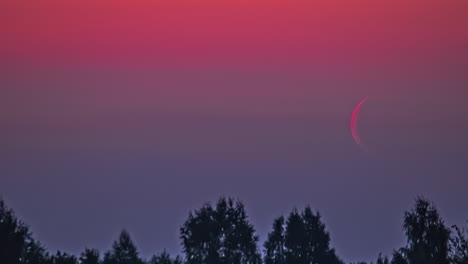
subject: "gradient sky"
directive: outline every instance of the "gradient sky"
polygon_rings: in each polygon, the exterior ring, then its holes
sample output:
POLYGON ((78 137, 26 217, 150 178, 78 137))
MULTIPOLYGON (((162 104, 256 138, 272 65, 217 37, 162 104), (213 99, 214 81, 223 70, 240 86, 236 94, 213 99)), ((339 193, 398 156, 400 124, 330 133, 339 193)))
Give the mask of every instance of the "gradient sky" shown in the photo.
POLYGON ((338 252, 346 261, 373 260, 381 252, 388 254, 405 243, 401 228, 403 212, 410 207, 416 194, 422 194, 435 201, 448 225, 463 224, 468 218, 468 34, 468 2, 463 0, 361 0, 236 0, 133 0, 121 1, 5 0, 0 3, 0 181, 0 194, 31 227, 36 237, 52 250, 58 249, 78 253, 86 246, 107 250, 122 228, 130 230, 144 257, 166 248, 173 253, 179 252, 178 230, 190 210, 224 195, 238 197, 246 203, 250 217, 263 241, 275 217, 287 213, 295 206, 309 205, 321 211, 338 252), (358 126, 361 139, 371 151, 367 154, 355 144, 349 130, 349 119, 354 108, 367 95, 369 100, 361 107, 358 126))

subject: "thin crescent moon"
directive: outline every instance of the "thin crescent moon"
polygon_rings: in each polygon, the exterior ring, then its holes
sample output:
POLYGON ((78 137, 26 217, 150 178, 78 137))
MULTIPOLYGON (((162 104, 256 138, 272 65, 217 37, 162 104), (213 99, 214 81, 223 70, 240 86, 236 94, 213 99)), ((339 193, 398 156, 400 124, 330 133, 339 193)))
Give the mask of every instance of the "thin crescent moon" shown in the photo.
POLYGON ((366 150, 359 135, 357 127, 357 120, 359 112, 363 104, 367 101, 368 97, 367 95, 356 107, 352 113, 350 123, 350 130, 353 138, 357 145, 366 150))

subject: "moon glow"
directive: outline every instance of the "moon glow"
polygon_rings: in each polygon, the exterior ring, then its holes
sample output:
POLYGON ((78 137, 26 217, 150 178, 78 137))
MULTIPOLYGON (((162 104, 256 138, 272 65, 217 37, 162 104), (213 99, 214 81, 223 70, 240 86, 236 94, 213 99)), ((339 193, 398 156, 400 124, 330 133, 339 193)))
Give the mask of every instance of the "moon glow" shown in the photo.
POLYGON ((351 116, 350 123, 350 128, 351 134, 356 144, 362 148, 363 150, 367 150, 366 149, 359 135, 357 125, 357 121, 360 110, 363 104, 367 101, 368 97, 367 95, 356 107, 353 111, 351 116))

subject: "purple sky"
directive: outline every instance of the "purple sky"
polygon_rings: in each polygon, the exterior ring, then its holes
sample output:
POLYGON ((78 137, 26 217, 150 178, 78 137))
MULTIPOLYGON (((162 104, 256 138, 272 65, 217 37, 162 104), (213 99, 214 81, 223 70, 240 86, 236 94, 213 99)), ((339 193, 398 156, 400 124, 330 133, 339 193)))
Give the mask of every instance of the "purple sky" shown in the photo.
POLYGON ((178 229, 190 210, 224 195, 238 197, 246 203, 250 217, 263 241, 275 217, 287 213, 295 206, 309 205, 321 211, 340 255, 348 261, 373 259, 381 251, 387 254, 404 243, 401 227, 403 212, 410 207, 416 194, 422 194, 435 201, 448 224, 460 224, 468 219, 467 139, 468 131, 466 97, 453 96, 467 84, 466 78, 453 79, 429 76, 423 79, 387 80, 345 80, 320 74, 292 72, 249 72, 241 70, 190 70, 152 73, 88 70, 72 72, 54 69, 32 71, 19 68, 3 71, 2 86, 10 88, 2 90, 1 154, 2 196, 31 227, 36 237, 52 250, 59 249, 78 253, 86 246, 106 250, 122 228, 129 229, 145 257, 166 248, 172 252, 179 251, 178 229), (270 87, 274 90, 292 84, 296 87, 320 87, 326 95, 277 97, 272 95, 218 99, 197 105, 194 101, 206 99, 193 96, 162 99, 146 88, 162 84, 178 89, 190 85, 204 89, 214 89, 218 86, 233 87, 270 87), (391 92, 392 87, 408 88, 416 86, 426 88, 431 95, 400 97, 372 96, 361 109, 358 126, 362 139, 374 149, 372 154, 365 153, 354 143, 348 127, 351 112, 364 95, 372 92, 373 87, 381 87, 380 93, 391 92), (339 90, 346 86, 360 92, 350 97, 327 95, 327 91, 339 90), (99 94, 100 87, 112 87, 120 93, 99 94), (170 100, 182 101, 179 112, 170 100), (184 109, 189 103, 200 107, 192 110, 184 109))

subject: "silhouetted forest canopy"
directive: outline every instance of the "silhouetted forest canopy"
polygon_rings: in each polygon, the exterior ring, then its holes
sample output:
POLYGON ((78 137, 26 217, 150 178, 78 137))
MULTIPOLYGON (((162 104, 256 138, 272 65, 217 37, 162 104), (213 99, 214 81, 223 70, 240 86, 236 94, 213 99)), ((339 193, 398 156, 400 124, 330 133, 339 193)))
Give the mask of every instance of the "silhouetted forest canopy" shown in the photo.
MULTIPOLYGON (((165 250, 149 259, 143 259, 127 231, 123 230, 107 252, 102 253, 95 249, 86 249, 78 256, 58 251, 54 253, 48 252, 40 242, 34 239, 27 225, 17 218, 12 209, 8 208, 4 201, 0 199, 0 264, 205 264, 345 264, 331 245, 331 238, 319 212, 307 207, 301 210, 294 209, 286 216, 280 216, 273 220, 271 229, 263 245, 259 245, 259 240, 254 227, 250 222, 242 202, 231 198, 220 198, 215 205, 207 203, 197 210, 192 211, 180 229, 180 240, 184 255, 172 257, 165 250)), ((384 256, 380 254, 374 263, 379 264, 468 264, 468 230, 458 226, 447 227, 433 204, 424 198, 418 196, 412 209, 404 214, 402 229, 407 241, 406 246, 395 250, 391 256, 384 256)), ((366 264, 363 262, 354 264, 366 264)))

